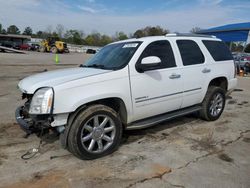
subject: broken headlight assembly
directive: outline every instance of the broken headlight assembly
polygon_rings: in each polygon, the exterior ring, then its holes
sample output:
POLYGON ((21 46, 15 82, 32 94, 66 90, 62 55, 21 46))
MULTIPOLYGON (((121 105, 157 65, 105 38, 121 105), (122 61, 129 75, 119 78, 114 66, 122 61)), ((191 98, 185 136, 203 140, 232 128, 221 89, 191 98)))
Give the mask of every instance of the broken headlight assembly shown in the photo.
POLYGON ((50 114, 52 111, 53 105, 53 101, 54 93, 52 88, 51 88, 45 87, 47 88, 41 88, 36 91, 32 98, 29 110, 29 114, 35 114, 33 115, 42 114, 50 114))

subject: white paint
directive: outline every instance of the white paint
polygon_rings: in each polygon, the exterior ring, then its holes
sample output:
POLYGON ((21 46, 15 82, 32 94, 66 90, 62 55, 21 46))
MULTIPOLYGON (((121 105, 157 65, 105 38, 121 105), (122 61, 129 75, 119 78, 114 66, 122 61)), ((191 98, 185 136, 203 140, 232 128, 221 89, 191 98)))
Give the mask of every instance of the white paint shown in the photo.
MULTIPOLYGON (((201 39, 219 41, 219 39, 212 38, 171 36, 172 37, 161 36, 159 37, 150 37, 125 40, 128 42, 135 41, 141 41, 142 43, 133 56, 127 66, 120 70, 115 71, 90 68, 75 68, 59 70, 42 73, 24 79, 18 84, 21 90, 31 94, 41 87, 52 87, 54 90, 54 107, 53 112, 57 118, 57 114, 63 114, 64 121, 68 113, 73 112, 82 105, 96 100, 115 97, 121 99, 125 104, 127 111, 127 123, 159 114, 200 103, 204 98, 210 81, 214 78, 223 76, 227 78, 228 82, 228 91, 236 87, 237 80, 234 76, 234 64, 233 60, 221 62, 215 62, 201 41, 201 39), (173 48, 174 54, 176 61, 177 67, 154 70, 140 73, 136 70, 135 65, 141 54, 150 43, 158 40, 168 40, 173 48), (203 64, 183 67, 182 60, 176 42, 177 39, 194 40, 200 47, 205 57, 205 63, 203 64), (205 74, 201 71, 206 68, 212 71, 205 74), (176 79, 169 79, 173 75, 181 75, 176 79), (202 89, 188 92, 184 92, 196 88, 202 89)), ((60 125, 61 123, 54 122, 54 126, 60 125)))

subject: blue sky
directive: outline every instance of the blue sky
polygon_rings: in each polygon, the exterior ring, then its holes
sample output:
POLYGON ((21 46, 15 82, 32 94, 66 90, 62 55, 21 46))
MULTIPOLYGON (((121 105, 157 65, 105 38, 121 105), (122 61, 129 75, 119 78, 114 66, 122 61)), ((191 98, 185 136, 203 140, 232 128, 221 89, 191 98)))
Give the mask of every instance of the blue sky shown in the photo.
POLYGON ((25 26, 31 26, 34 31, 45 30, 50 24, 54 29, 57 24, 62 24, 67 29, 78 29, 88 33, 95 31, 107 34, 112 35, 117 31, 124 31, 129 34, 140 28, 147 26, 154 26, 158 25, 171 31, 186 32, 190 31, 194 27, 207 28, 227 24, 241 22, 250 22, 250 0, 0 0, 0 22, 5 28, 11 24, 16 24, 22 31, 25 26))

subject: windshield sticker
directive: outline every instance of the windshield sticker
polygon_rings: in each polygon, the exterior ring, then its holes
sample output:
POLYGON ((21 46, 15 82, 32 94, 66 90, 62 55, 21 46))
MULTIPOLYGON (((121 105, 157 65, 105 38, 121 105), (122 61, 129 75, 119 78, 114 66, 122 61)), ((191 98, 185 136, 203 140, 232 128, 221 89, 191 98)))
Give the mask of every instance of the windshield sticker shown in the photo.
POLYGON ((122 47, 125 48, 134 48, 138 46, 138 43, 129 43, 127 44, 126 44, 122 47))

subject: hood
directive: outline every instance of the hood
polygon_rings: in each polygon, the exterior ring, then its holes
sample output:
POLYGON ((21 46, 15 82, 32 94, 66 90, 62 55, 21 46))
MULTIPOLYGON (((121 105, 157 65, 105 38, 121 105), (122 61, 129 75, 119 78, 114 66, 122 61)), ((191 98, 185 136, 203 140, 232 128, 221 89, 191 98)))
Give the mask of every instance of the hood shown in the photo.
POLYGON ((71 81, 87 77, 94 76, 100 74, 107 73, 105 72, 110 72, 110 70, 97 69, 93 68, 87 68, 77 67, 79 68, 74 68, 62 69, 51 71, 41 73, 30 76, 25 78, 19 82, 18 86, 22 92, 32 94, 39 88, 44 87, 53 87, 60 84, 71 81))

